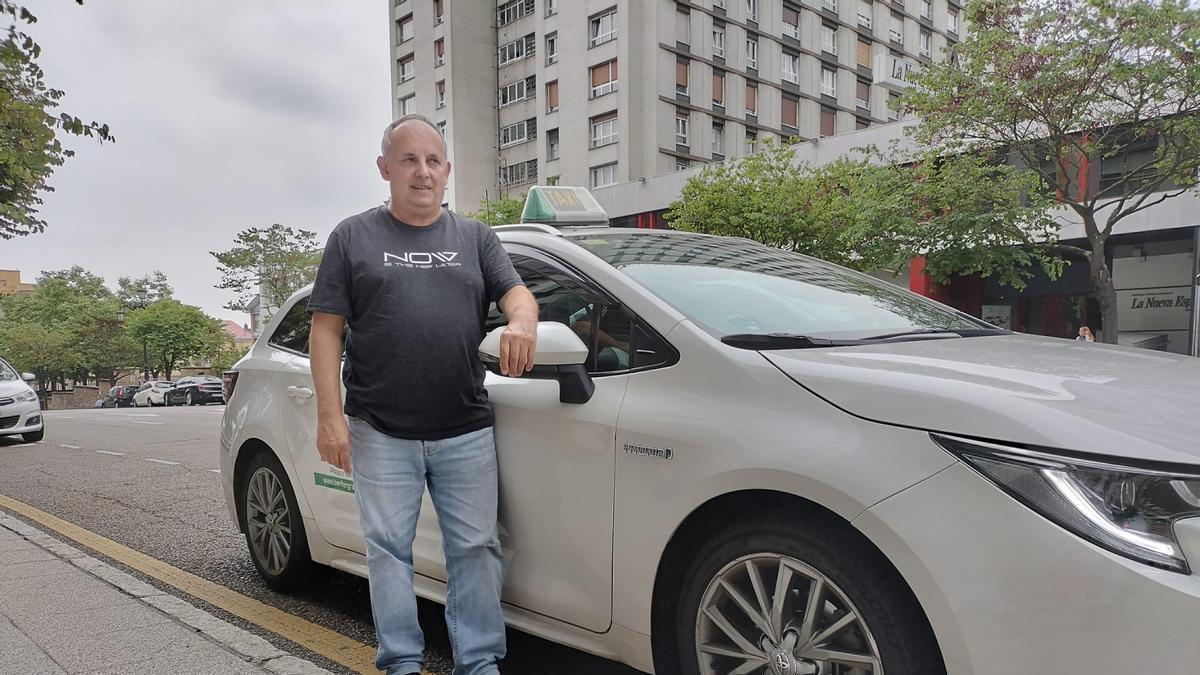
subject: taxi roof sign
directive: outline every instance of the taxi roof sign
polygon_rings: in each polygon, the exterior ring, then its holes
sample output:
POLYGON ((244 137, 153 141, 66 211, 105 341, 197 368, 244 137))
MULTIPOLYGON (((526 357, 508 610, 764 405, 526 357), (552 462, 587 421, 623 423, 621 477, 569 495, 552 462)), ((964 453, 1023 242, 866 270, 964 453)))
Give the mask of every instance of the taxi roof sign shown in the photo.
POLYGON ((586 188, 575 186, 534 186, 529 189, 520 222, 559 225, 606 224, 609 220, 608 215, 586 188))

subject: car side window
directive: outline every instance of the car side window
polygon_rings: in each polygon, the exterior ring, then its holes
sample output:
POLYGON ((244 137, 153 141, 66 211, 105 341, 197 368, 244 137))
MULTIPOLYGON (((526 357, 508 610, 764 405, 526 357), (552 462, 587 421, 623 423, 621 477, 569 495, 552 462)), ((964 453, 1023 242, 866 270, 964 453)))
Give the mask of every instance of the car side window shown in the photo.
POLYGON ((269 344, 291 351, 307 355, 309 351, 309 335, 311 324, 311 319, 307 309, 307 299, 302 299, 291 308, 278 325, 269 340, 269 344))
POLYGON ((151 383, 147 382, 140 386, 137 391, 139 392, 147 390, 151 387, 151 383))

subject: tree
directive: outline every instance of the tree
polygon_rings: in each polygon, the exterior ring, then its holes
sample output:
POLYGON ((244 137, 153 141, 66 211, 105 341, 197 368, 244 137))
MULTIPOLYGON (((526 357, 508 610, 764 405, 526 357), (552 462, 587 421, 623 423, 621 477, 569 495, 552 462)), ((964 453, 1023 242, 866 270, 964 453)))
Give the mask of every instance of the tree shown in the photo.
POLYGON ((525 201, 525 194, 515 197, 502 196, 498 200, 486 201, 480 211, 466 213, 468 217, 473 218, 491 226, 519 223, 523 212, 525 201))
POLYGON ((1086 259, 1102 315, 1104 341, 1115 344, 1119 328, 1115 289, 1105 255, 1113 230, 1121 220, 1196 187, 1200 156, 1200 13, 1182 0, 972 0, 965 11, 970 31, 945 62, 925 65, 900 104, 921 119, 913 131, 916 142, 952 153, 1008 154, 1041 179, 1045 190, 1081 218, 1088 242, 1086 247, 1062 246, 1060 251, 1086 259), (1121 166, 1097 184, 1077 185, 1075 179, 1086 164, 1121 166))
POLYGON ((173 299, 173 289, 167 280, 166 275, 160 271, 156 270, 151 274, 134 278, 121 276, 118 280, 118 290, 116 295, 123 305, 130 308, 140 308, 163 299, 173 299), (145 297, 140 296, 139 292, 145 290, 145 297))
POLYGON ((216 319, 209 317, 196 307, 185 305, 173 299, 162 300, 132 312, 126 320, 126 325, 132 337, 138 341, 144 341, 157 371, 168 377, 174 371, 176 364, 213 356, 224 334, 216 319))
POLYGON ((914 257, 926 255, 928 273, 943 282, 953 275, 970 273, 995 274, 1017 287, 1024 285, 1030 263, 1038 262, 1053 276, 1062 265, 1042 240, 1053 239, 1054 224, 1046 213, 1046 200, 1026 201, 1030 176, 1011 167, 992 166, 970 156, 943 158, 907 158, 904 162, 888 161, 873 149, 862 149, 860 158, 848 157, 817 167, 795 163, 792 145, 770 146, 733 164, 712 165, 685 184, 680 199, 672 204, 666 218, 676 229, 750 238, 765 244, 817 257, 863 271, 895 270, 914 257))
POLYGON ((38 19, 25 8, 10 0, 0 0, 0 16, 8 16, 12 22, 0 47, 0 138, 5 139, 0 145, 0 238, 9 239, 43 231, 47 223, 38 217, 38 207, 42 204, 41 193, 54 190, 47 182, 55 169, 75 153, 62 145, 59 134, 93 137, 102 142, 115 140, 107 126, 94 121, 86 124, 79 118, 65 113, 52 114, 64 92, 46 86, 42 69, 36 64, 42 48, 17 27, 21 24, 33 24, 38 19))
POLYGON ((210 252, 219 262, 218 269, 223 281, 215 288, 233 291, 239 297, 225 306, 228 310, 243 311, 254 298, 261 296, 268 312, 281 306, 290 295, 314 280, 321 254, 315 232, 299 230, 273 223, 269 228, 248 228, 237 235, 234 247, 224 252, 210 252))
POLYGON ((34 373, 42 390, 63 372, 72 368, 78 361, 78 355, 73 348, 72 336, 63 328, 50 328, 31 322, 17 322, 7 321, 0 329, 0 350, 18 371, 26 371, 34 373))

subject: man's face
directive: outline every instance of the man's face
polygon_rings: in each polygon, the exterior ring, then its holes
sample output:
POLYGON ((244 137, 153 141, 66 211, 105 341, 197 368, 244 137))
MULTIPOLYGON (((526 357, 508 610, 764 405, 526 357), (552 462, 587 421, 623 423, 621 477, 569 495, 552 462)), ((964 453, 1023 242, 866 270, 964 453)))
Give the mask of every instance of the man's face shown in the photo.
POLYGON ((445 155, 442 138, 438 132, 427 124, 418 120, 406 122, 392 131, 388 156, 379 158, 377 162, 382 177, 389 182, 391 195, 394 202, 403 209, 426 210, 441 206, 451 167, 445 155))

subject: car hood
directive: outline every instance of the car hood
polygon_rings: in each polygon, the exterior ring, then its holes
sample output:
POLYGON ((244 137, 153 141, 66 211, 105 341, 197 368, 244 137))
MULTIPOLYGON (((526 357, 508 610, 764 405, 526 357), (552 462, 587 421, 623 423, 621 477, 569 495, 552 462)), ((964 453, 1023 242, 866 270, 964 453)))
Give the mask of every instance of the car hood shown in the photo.
POLYGON ((1200 359, 1161 352, 1051 338, 1015 335, 910 341, 866 346, 762 352, 763 356, 797 382, 846 412, 874 421, 981 438, 1124 457, 1195 464, 1200 463, 1200 359))
POLYGON ((30 391, 30 387, 22 380, 17 380, 13 381, 0 381, 0 397, 11 397, 24 392, 30 391))

